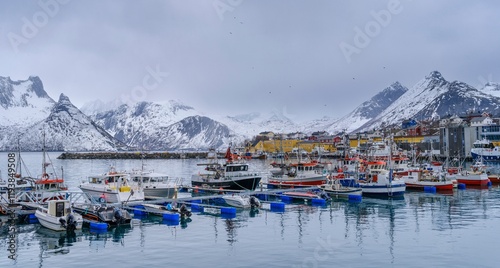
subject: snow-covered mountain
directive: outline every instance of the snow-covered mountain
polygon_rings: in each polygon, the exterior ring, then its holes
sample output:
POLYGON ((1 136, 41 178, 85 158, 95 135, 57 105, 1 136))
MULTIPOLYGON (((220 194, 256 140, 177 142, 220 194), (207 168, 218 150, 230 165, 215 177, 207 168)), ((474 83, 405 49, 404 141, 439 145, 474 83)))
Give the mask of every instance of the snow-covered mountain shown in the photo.
POLYGON ((157 137, 160 130, 164 129, 185 118, 190 116, 201 115, 191 107, 183 104, 177 101, 170 101, 166 103, 139 102, 131 106, 127 104, 123 104, 116 108, 94 113, 88 110, 90 117, 100 126, 117 139, 131 146, 140 148, 151 147, 145 143, 148 139, 150 141, 157 137))
POLYGON ((125 149, 126 145, 110 136, 106 131, 98 126, 71 103, 68 97, 61 93, 58 103, 48 96, 43 87, 41 80, 37 77, 31 77, 26 81, 13 81, 8 78, 0 78, 1 109, 5 109, 0 116, 0 147, 4 150, 17 150, 19 144, 23 150, 41 150, 44 142, 44 133, 46 148, 52 150, 69 150, 73 151, 86 150, 110 150, 125 149))
POLYGON ((324 125, 318 130, 325 130, 331 133, 337 133, 346 130, 347 132, 351 132, 359 128, 380 114, 395 101, 409 90, 398 82, 397 81, 374 96, 369 100, 364 102, 350 113, 335 121, 324 125))
POLYGON ((166 150, 207 150, 210 148, 217 148, 226 147, 232 140, 235 135, 228 127, 210 118, 203 116, 189 116, 177 122, 165 127, 156 128, 154 132, 145 139, 142 144, 147 148, 143 149, 166 150))
POLYGON ((233 131, 244 138, 249 139, 264 131, 272 131, 284 133, 296 132, 300 127, 283 113, 277 110, 274 110, 268 113, 257 112, 246 114, 227 116, 211 116, 216 120, 228 126, 233 131))
POLYGON ((44 119, 50 114, 51 109, 56 102, 48 96, 43 87, 42 81, 36 76, 31 76, 26 80, 13 81, 8 77, 0 77, 0 126, 5 126, 14 127, 14 128, 27 126, 44 119))
POLYGON ((364 131, 379 127, 383 124, 388 125, 399 125, 403 120, 412 118, 417 120, 428 119, 438 119, 443 116, 451 114, 460 115, 470 111, 486 111, 496 115, 500 110, 500 98, 487 94, 459 81, 447 82, 439 72, 433 71, 409 90, 396 100, 382 112, 355 131, 364 131))
POLYGON ((484 85, 484 87, 480 90, 483 92, 487 94, 489 94, 496 97, 500 97, 500 83, 489 82, 484 85))

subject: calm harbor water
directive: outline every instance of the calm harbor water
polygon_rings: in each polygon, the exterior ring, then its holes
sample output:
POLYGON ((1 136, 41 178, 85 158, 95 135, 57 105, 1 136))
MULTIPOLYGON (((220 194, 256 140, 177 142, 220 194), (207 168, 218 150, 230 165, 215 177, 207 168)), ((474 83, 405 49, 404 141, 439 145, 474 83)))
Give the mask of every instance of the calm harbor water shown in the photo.
MULTIPOLYGON (((13 261, 8 258, 9 238, 8 225, 0 227, 0 267, 102 267, 107 266, 128 267, 202 267, 383 267, 497 267, 500 259, 497 254, 497 247, 500 236, 498 229, 500 222, 500 189, 495 186, 485 190, 471 189, 459 190, 447 195, 415 192, 406 193, 403 200, 385 200, 365 198, 359 204, 336 200, 321 207, 300 203, 289 204, 283 214, 262 209, 256 213, 240 210, 234 219, 196 213, 191 217, 192 221, 173 226, 165 223, 158 217, 135 219, 131 227, 115 228, 103 233, 98 233, 85 229, 72 236, 42 228, 39 224, 18 224, 15 242, 17 259, 13 261)), ((61 174, 61 166, 71 190, 75 190, 83 178, 90 174, 103 173, 112 165, 118 170, 141 169, 141 160, 57 160, 58 153, 50 153, 56 173, 61 174)), ((186 159, 182 160, 149 160, 145 162, 145 169, 168 173, 172 177, 188 178, 199 170, 198 164, 204 159, 186 159)), ((41 153, 23 153, 23 158, 32 177, 41 173, 41 153)), ((2 179, 6 179, 7 153, 0 153, 0 167, 2 179)), ((267 170, 269 162, 257 160, 250 162, 254 170, 267 170)))

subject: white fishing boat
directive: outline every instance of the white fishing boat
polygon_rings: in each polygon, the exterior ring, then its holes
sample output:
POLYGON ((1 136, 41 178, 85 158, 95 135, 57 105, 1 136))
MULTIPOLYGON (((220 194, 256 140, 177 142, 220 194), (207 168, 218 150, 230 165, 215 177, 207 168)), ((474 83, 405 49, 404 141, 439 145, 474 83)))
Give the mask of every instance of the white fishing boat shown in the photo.
POLYGON ((87 181, 83 182, 79 187, 82 191, 102 203, 121 203, 135 201, 143 201, 145 198, 143 188, 139 185, 131 185, 130 180, 130 174, 123 172, 118 172, 112 167, 111 170, 105 174, 92 176, 88 177, 87 181))
POLYGON ((391 170, 387 170, 387 165, 385 161, 373 161, 368 163, 367 173, 364 178, 359 180, 359 185, 362 190, 362 195, 366 196, 379 197, 392 197, 403 196, 406 189, 406 185, 404 181, 394 177, 391 170))
POLYGON ((477 140, 477 141, 473 143, 473 147, 471 150, 471 155, 474 160, 480 160, 486 162, 491 162, 498 163, 500 160, 500 147, 496 146, 490 141, 486 139, 481 139, 483 140, 477 140))
POLYGON ((326 169, 324 172, 324 166, 316 161, 308 161, 306 162, 302 162, 286 164, 270 163, 274 167, 270 171, 271 175, 268 179, 268 187, 272 188, 293 187, 300 187, 315 186, 320 185, 326 183, 326 169))
POLYGON ((168 175, 166 174, 150 171, 133 170, 130 174, 132 185, 136 185, 142 187, 144 194, 145 198, 165 198, 169 199, 174 197, 177 192, 179 181, 177 180, 170 179, 168 175))
POLYGON ((343 186, 338 179, 329 179, 326 184, 323 184, 318 187, 325 192, 327 194, 332 197, 347 197, 350 195, 362 196, 362 189, 358 187, 353 187, 343 186))
POLYGON ((222 197, 227 204, 234 207, 241 208, 257 208, 261 206, 260 202, 256 197, 252 196, 236 194, 231 194, 227 195, 223 195, 222 197))
POLYGON ((36 211, 35 214, 41 225, 49 229, 56 231, 70 231, 77 230, 81 229, 83 224, 83 220, 82 216, 76 213, 73 213, 69 200, 48 200, 46 206, 39 206, 36 211))
POLYGON ((421 169, 418 169, 407 172, 410 174, 399 177, 405 182, 407 189, 421 190, 425 190, 425 187, 435 187, 436 191, 448 191, 453 190, 454 186, 453 181, 448 177, 444 171, 433 171, 421 169))

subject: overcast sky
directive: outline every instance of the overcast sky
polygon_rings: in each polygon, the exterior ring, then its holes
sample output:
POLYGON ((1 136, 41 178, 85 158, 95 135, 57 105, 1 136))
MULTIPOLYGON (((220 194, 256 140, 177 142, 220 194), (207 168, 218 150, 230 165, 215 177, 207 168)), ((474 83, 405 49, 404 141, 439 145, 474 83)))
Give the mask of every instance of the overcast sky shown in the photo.
POLYGON ((324 116, 341 117, 394 82, 399 81, 409 88, 434 70, 440 71, 445 79, 462 81, 477 87, 488 81, 500 81, 500 1, 412 1, 408 0, 358 1, 239 0, 115 1, 42 0, 38 1, 0 1, 0 76, 9 76, 14 80, 25 80, 31 75, 39 76, 50 96, 57 101, 59 94, 64 93, 78 107, 92 100, 157 101, 178 100, 206 113, 231 115, 251 112, 277 110, 297 120, 316 119, 324 116))

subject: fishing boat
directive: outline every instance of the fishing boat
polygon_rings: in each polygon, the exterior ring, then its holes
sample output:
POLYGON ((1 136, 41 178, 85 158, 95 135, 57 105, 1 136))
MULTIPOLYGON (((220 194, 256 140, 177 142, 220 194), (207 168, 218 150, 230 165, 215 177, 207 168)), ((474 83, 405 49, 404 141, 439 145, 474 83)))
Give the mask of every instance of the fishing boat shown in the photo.
POLYGON ((78 230, 82 228, 83 223, 83 219, 81 215, 76 213, 73 213, 71 207, 69 200, 49 200, 45 206, 39 206, 35 212, 35 215, 39 221, 41 225, 49 229, 56 231, 69 231, 78 230))
POLYGON ((201 163, 197 166, 205 166, 204 171, 197 174, 192 175, 191 180, 192 187, 213 188, 227 190, 254 190, 259 184, 262 178, 262 174, 255 172, 249 170, 249 163, 233 160, 233 155, 231 152, 229 147, 226 153, 226 163, 222 164, 218 162, 216 156, 207 163, 201 163))
POLYGON ((105 204, 95 204, 84 203, 80 204, 73 204, 73 211, 83 216, 83 218, 93 222, 99 222, 108 224, 108 226, 114 226, 126 224, 130 224, 132 218, 130 214, 127 210, 123 209, 113 206, 108 206, 105 204))
POLYGON ((500 174, 488 174, 488 178, 492 184, 500 184, 500 174))
POLYGON ((477 169, 473 167, 472 168, 471 170, 462 170, 457 174, 455 176, 457 183, 462 183, 466 185, 481 187, 487 187, 490 182, 490 180, 484 169, 477 169))
POLYGON ((88 177, 86 181, 79 185, 79 188, 85 193, 102 203, 122 203, 132 201, 144 201, 144 191, 140 185, 130 185, 130 175, 125 172, 118 172, 112 167, 108 173, 88 177))
POLYGON ((323 184, 318 187, 325 192, 327 194, 332 197, 347 197, 350 195, 362 196, 362 189, 358 187, 350 187, 342 185, 338 179, 331 179, 325 184, 323 184))
POLYGON ((419 190, 423 190, 427 187, 435 187, 436 191, 448 191, 453 190, 454 186, 453 181, 449 179, 443 171, 435 171, 425 170, 419 169, 421 170, 412 170, 407 173, 409 174, 401 177, 401 178, 405 183, 407 189, 419 190))
MULTIPOLYGON (((22 195, 19 201, 28 202, 44 203, 49 200, 61 200, 65 199, 65 191, 69 190, 62 176, 58 177, 54 168, 50 174, 47 168, 52 165, 50 158, 45 149, 45 142, 43 142, 42 151, 42 174, 34 178, 30 176, 23 176, 20 168, 15 174, 16 184, 16 190, 19 192, 29 192, 29 195, 22 195)), ((19 169, 24 163, 21 158, 21 153, 19 150, 18 156, 19 169)))
POLYGON ((393 176, 392 170, 387 170, 387 165, 385 161, 371 161, 373 162, 368 162, 368 166, 365 177, 359 180, 359 186, 361 187, 363 196, 382 197, 392 197, 403 196, 406 189, 406 185, 405 182, 393 176))
POLYGON ((327 171, 323 172, 323 166, 316 161, 310 161, 306 162, 302 162, 287 164, 280 165, 276 165, 271 171, 271 175, 268 179, 268 187, 272 188, 276 188, 317 186, 326 183, 326 172, 327 171))
POLYGON ((228 205, 239 208, 256 208, 260 207, 260 201, 254 196, 235 194, 232 194, 228 195, 223 195, 222 198, 228 205))
POLYGON ((165 205, 167 206, 154 204, 149 204, 145 203, 147 204, 143 204, 144 208, 147 212, 152 214, 161 216, 166 213, 174 213, 179 214, 181 218, 187 218, 191 217, 192 213, 192 212, 188 210, 186 206, 183 204, 178 208, 169 203, 169 204, 165 205))
POLYGON ((493 162, 497 163, 500 162, 500 147, 496 146, 490 141, 486 139, 481 139, 483 140, 478 140, 473 143, 473 147, 471 150, 471 155, 474 160, 480 160, 486 162, 493 162))
POLYGON ((173 198, 177 191, 179 181, 170 179, 168 175, 166 174, 151 171, 133 170, 130 174, 132 184, 142 187, 144 194, 145 198, 151 199, 154 198, 166 198, 168 199, 173 198))

